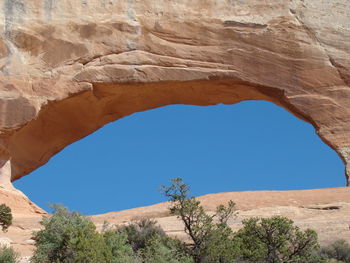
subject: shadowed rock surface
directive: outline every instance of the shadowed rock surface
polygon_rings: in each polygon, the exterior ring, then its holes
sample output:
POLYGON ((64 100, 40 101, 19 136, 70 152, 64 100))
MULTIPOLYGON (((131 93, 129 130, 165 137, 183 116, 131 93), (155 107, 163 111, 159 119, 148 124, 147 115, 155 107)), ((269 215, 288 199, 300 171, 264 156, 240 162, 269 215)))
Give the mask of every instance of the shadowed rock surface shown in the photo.
POLYGON ((55 154, 68 145, 93 132, 107 123, 137 112, 172 104, 211 105, 221 103, 232 104, 245 100, 267 100, 283 107, 300 118, 312 124, 322 140, 335 150, 347 165, 350 151, 350 2, 346 0, 292 0, 288 1, 272 0, 267 1, 253 0, 240 1, 224 0, 181 0, 165 1, 143 0, 115 1, 95 0, 83 1, 1 0, 0 21, 0 167, 0 182, 5 187, 11 187, 10 182, 27 174, 44 164, 55 154))

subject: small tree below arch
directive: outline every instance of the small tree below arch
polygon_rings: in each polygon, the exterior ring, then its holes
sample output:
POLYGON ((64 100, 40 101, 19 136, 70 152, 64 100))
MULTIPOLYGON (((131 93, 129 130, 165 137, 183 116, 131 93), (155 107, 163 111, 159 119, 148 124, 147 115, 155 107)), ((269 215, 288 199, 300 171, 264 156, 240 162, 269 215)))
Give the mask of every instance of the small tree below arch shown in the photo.
POLYGON ((11 208, 4 204, 1 204, 0 207, 0 225, 2 229, 3 232, 7 232, 7 231, 9 227, 12 223, 12 221, 13 217, 11 212, 11 208))

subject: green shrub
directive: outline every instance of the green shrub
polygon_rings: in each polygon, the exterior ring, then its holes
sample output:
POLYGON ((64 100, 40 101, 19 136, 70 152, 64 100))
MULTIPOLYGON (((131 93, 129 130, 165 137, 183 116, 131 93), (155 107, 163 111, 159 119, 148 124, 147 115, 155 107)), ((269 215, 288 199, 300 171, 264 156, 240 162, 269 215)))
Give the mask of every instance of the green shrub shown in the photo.
POLYGON ((326 258, 330 260, 333 259, 334 261, 332 262, 339 262, 350 263, 350 245, 344 240, 338 240, 333 243, 321 249, 321 255, 326 258))
POLYGON ((54 262, 75 263, 92 263, 101 262, 108 263, 112 262, 112 256, 111 252, 108 248, 102 235, 97 232, 94 224, 88 219, 75 212, 70 212, 65 208, 61 206, 55 206, 53 215, 49 217, 44 217, 40 224, 45 228, 35 233, 36 249, 34 255, 30 261, 34 263, 50 263, 54 262))
POLYGON ((43 217, 41 222, 43 229, 35 233, 36 247, 35 253, 31 259, 31 263, 145 263, 159 263, 167 261, 170 263, 192 263, 191 258, 185 255, 184 250, 184 245, 181 241, 166 236, 165 232, 158 226, 156 222, 148 219, 138 221, 126 226, 113 230, 109 228, 104 229, 102 233, 98 233, 95 226, 90 219, 84 217, 77 213, 70 212, 65 208, 61 206, 55 206, 53 216, 43 217))
POLYGON ((175 238, 168 237, 162 228, 158 226, 156 221, 148 219, 143 219, 138 221, 133 222, 129 225, 117 228, 116 233, 120 236, 125 235, 127 242, 127 244, 131 246, 135 256, 134 257, 135 262, 150 263, 160 263, 164 262, 171 263, 191 263, 193 262, 192 258, 186 255, 186 244, 175 238))
POLYGON ((12 249, 13 248, 4 247, 0 247, 0 263, 19 263, 19 254, 12 249))
POLYGON ((233 239, 233 233, 227 224, 227 222, 234 214, 235 204, 231 200, 227 207, 223 205, 218 206, 215 213, 212 215, 207 214, 197 198, 189 197, 189 187, 183 182, 181 178, 176 178, 171 181, 172 182, 170 186, 163 186, 162 191, 171 203, 170 213, 177 216, 183 223, 185 232, 191 240, 191 244, 188 245, 187 251, 193 258, 196 263, 202 263, 206 262, 210 263, 221 262, 231 262, 236 256, 237 249, 233 239))
POLYGON ((143 219, 141 220, 132 222, 130 225, 125 226, 121 227, 117 230, 119 233, 123 233, 126 235, 128 243, 129 243, 135 252, 136 252, 146 247, 147 242, 155 236, 164 237, 166 237, 166 235, 162 228, 158 226, 156 221, 148 219, 143 219))
POLYGON ((9 227, 12 223, 12 219, 13 219, 11 211, 11 208, 5 205, 6 204, 1 204, 0 207, 0 226, 2 227, 2 231, 5 232, 7 231, 9 227))
POLYGON ((234 262, 236 263, 240 253, 239 248, 235 239, 234 238, 234 234, 230 227, 225 224, 217 226, 217 228, 212 231, 209 237, 205 248, 202 252, 202 261, 205 263, 219 263, 223 262, 228 263, 234 262))
POLYGON ((302 232, 290 219, 283 217, 276 216, 271 218, 251 218, 243 221, 243 228, 237 232, 235 238, 240 247, 239 249, 242 259, 255 262, 279 263, 286 262, 301 262, 305 263, 310 262, 320 262, 315 255, 319 248, 316 231, 308 229, 302 232))
POLYGON ((173 242, 177 243, 176 240, 173 240, 170 238, 166 241, 158 236, 154 236, 147 241, 146 245, 140 252, 140 256, 143 263, 192 263, 194 262, 192 258, 179 249, 180 247, 173 243, 173 242))
POLYGON ((131 246, 128 242, 128 238, 126 233, 116 231, 108 230, 103 232, 103 236, 105 240, 107 246, 112 255, 112 263, 133 263, 136 261, 136 257, 131 246))
MULTIPOLYGON (((191 242, 185 243, 176 238, 170 238, 154 220, 146 219, 135 221, 128 225, 116 228, 105 226, 102 233, 97 232, 96 228, 90 219, 69 211, 61 206, 55 206, 53 216, 43 217, 41 222, 43 229, 35 233, 36 247, 34 255, 31 259, 31 263, 245 263, 251 262, 263 263, 350 263, 349 258, 350 246, 344 241, 338 241, 320 251, 316 232, 309 229, 302 231, 288 218, 276 216, 271 218, 251 218, 243 221, 243 228, 234 233, 227 223, 230 218, 235 215, 234 204, 231 200, 227 206, 219 205, 215 212, 207 213, 197 199, 188 196, 189 187, 179 178, 175 178, 169 187, 163 187, 164 194, 171 200, 170 213, 176 215, 183 222, 185 231, 191 242)), ((1 261, 4 256, 0 253, 0 263, 17 263, 16 258, 12 261, 8 259, 1 261)))

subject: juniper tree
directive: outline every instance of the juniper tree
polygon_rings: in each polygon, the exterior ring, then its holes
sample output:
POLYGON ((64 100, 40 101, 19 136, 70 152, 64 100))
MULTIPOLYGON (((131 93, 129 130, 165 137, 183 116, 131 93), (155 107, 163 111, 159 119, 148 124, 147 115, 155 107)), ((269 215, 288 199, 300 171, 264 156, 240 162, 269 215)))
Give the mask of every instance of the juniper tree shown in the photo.
POLYGON ((208 214, 198 200, 193 197, 189 197, 189 186, 183 182, 181 178, 173 178, 170 186, 162 186, 161 189, 163 193, 171 203, 170 209, 170 213, 177 216, 181 220, 184 225, 184 230, 191 240, 191 243, 188 247, 188 252, 194 259, 196 263, 207 262, 231 262, 235 256, 235 245, 232 241, 233 231, 228 227, 227 222, 235 213, 235 202, 229 201, 228 206, 220 205, 213 214, 208 214), (229 257, 224 259, 223 257, 229 257))
POLYGON ((2 227, 2 231, 5 232, 7 231, 9 227, 12 223, 13 217, 11 212, 11 208, 4 204, 1 204, 0 207, 0 226, 2 227))

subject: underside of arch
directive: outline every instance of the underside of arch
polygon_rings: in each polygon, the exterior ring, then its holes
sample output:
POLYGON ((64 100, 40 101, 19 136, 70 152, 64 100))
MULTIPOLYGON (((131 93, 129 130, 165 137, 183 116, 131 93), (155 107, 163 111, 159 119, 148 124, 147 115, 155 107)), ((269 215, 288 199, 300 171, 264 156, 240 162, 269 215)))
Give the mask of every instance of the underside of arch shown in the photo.
MULTIPOLYGON (((299 109, 289 101, 282 90, 254 84, 235 79, 218 79, 216 80, 204 80, 177 82, 173 81, 166 81, 158 83, 121 84, 115 83, 92 83, 91 88, 59 101, 50 102, 42 108, 37 118, 31 121, 12 135, 8 141, 8 152, 11 157, 11 180, 15 180, 29 173, 44 164, 54 155, 60 151, 66 146, 92 133, 106 124, 134 113, 173 104, 180 104, 204 106, 220 104, 233 104, 247 100, 262 100, 269 101, 284 108, 299 118, 314 125, 315 129, 319 132, 319 128, 312 118, 299 109)), ((321 134, 321 138, 327 143, 329 142, 321 134)))
POLYGON ((222 0, 214 1, 195 0, 157 1, 150 0, 138 1, 94 1, 84 4, 79 1, 58 1, 49 8, 40 1, 6 1, 2 12, 3 26, 0 48, 0 185, 7 185, 44 164, 55 154, 68 145, 90 134, 107 123, 137 112, 172 104, 211 105, 222 103, 231 104, 246 100, 267 100, 283 107, 296 116, 312 124, 320 138, 337 152, 347 167, 346 173, 348 182, 350 153, 350 20, 345 10, 350 10, 350 2, 346 0, 325 1, 315 0, 267 1, 263 3, 259 0, 235 1, 222 0), (321 10, 334 10, 325 13, 321 10))

